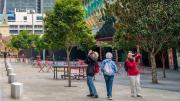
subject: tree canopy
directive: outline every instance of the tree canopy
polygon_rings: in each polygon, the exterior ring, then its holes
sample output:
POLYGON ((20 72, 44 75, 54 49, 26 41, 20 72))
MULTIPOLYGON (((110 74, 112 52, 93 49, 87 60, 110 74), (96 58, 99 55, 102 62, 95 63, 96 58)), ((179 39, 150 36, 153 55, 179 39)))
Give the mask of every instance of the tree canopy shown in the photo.
POLYGON ((32 47, 33 44, 35 40, 33 40, 37 38, 36 37, 38 36, 30 34, 26 31, 22 31, 17 35, 12 37, 11 42, 11 46, 19 50, 20 49, 27 49, 31 47, 32 47))
MULTIPOLYGON (((85 37, 87 40, 87 37, 92 37, 92 35, 90 35, 90 31, 86 26, 84 19, 84 10, 80 0, 75 0, 56 0, 56 2, 53 10, 51 11, 46 14, 45 23, 45 27, 48 39, 50 40, 48 41, 57 47, 55 48, 65 48, 67 49, 71 47, 69 46, 76 45, 82 42, 86 42, 85 37)), ((88 40, 91 39, 93 38, 88 38, 88 40)))
MULTIPOLYGON (((156 65, 155 60, 155 55, 161 50, 163 45, 176 39, 180 34, 180 1, 178 0, 115 0, 114 4, 108 5, 106 2, 106 9, 109 13, 111 15, 115 16, 117 21, 115 25, 116 28, 123 30, 123 33, 133 38, 138 45, 144 50, 150 53, 151 57, 152 73, 152 79, 153 83, 157 83, 156 65)), ((119 34, 123 34, 121 33, 116 33, 115 38, 118 38, 114 40, 122 40, 119 34)))
MULTIPOLYGON (((82 1, 78 0, 56 0, 53 10, 46 13, 45 22, 45 30, 46 34, 45 34, 48 44, 50 44, 50 48, 57 49, 64 49, 66 50, 68 66, 69 66, 70 56, 71 51, 74 46, 78 46, 79 44, 84 43, 88 46, 93 44, 94 42, 94 37, 91 33, 90 29, 88 29, 84 20, 85 14, 84 7, 83 9, 82 1)), ((68 68, 69 82, 69 86, 71 86, 71 79, 70 75, 71 71, 70 67, 68 68)))

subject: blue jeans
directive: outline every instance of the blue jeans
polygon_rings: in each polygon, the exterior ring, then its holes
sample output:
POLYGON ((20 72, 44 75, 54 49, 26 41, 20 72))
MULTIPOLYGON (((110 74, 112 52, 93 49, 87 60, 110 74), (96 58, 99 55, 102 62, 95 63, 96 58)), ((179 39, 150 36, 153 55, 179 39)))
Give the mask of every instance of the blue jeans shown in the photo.
POLYGON ((93 76, 88 76, 87 74, 87 84, 89 88, 89 91, 91 95, 96 96, 97 94, 97 92, 93 82, 93 76))
POLYGON ((115 76, 110 76, 104 75, 104 77, 106 84, 107 95, 108 97, 112 97, 112 88, 114 77, 115 76))

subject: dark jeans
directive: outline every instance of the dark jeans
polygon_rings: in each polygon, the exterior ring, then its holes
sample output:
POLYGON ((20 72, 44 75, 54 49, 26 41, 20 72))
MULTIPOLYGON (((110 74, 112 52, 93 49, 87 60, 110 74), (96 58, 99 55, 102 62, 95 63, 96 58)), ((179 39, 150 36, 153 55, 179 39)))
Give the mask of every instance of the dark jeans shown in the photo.
POLYGON ((108 97, 112 97, 112 88, 113 84, 114 76, 110 76, 104 75, 104 77, 106 84, 107 95, 108 97))
POLYGON ((93 78, 95 77, 91 76, 88 76, 87 74, 87 84, 89 88, 89 91, 91 95, 96 96, 97 94, 97 92, 93 82, 93 78))
POLYGON ((6 72, 8 67, 7 64, 7 60, 8 59, 4 58, 4 62, 6 70, 6 72))

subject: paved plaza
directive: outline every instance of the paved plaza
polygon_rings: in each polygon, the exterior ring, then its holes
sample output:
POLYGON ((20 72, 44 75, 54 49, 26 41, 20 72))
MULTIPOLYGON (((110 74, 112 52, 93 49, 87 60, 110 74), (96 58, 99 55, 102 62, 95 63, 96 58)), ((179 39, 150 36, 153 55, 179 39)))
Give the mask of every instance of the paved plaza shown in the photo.
MULTIPOLYGON (((68 85, 67 80, 61 80, 59 75, 59 80, 54 80, 53 77, 53 72, 48 72, 40 73, 38 72, 39 68, 32 68, 32 66, 26 63, 11 63, 12 67, 15 69, 16 77, 18 82, 22 82, 24 85, 24 92, 23 97, 19 100, 13 100, 10 96, 10 84, 7 83, 8 81, 3 63, 1 59, 0 66, 1 69, 0 80, 1 85, 0 90, 0 101, 107 101, 106 94, 106 92, 104 80, 101 75, 98 76, 96 81, 95 82, 96 87, 100 98, 96 99, 85 97, 88 93, 88 91, 85 80, 74 80, 72 81, 72 85, 78 87, 63 87, 68 85)), ((167 76, 169 78, 165 79, 161 79, 161 73, 157 73, 159 74, 160 84, 156 85, 150 83, 151 79, 150 77, 150 73, 146 70, 146 74, 142 74, 142 84, 143 88, 142 90, 143 94, 143 98, 132 98, 130 95, 130 89, 128 85, 128 81, 125 72, 121 72, 121 74, 117 77, 115 77, 115 80, 113 88, 113 101, 180 101, 180 72, 176 71, 171 72, 172 71, 167 71, 169 72, 167 76), (177 77, 172 77, 175 75, 177 77)))

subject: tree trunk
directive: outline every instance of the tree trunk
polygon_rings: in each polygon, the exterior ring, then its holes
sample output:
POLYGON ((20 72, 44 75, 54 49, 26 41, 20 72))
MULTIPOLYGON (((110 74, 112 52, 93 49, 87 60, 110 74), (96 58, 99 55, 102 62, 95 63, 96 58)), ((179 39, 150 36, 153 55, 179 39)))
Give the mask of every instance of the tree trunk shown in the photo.
POLYGON ((158 82, 157 75, 157 71, 155 58, 155 54, 154 53, 150 53, 151 57, 151 61, 152 73, 152 83, 153 83, 157 84, 158 82))
POLYGON ((100 50, 100 61, 102 61, 102 48, 103 47, 99 46, 100 50))
POLYGON ((53 58, 53 65, 55 62, 54 51, 52 51, 53 53, 52 60, 53 58))
POLYGON ((165 60, 164 53, 162 53, 162 57, 160 58, 162 58, 163 70, 163 77, 166 78, 166 74, 165 67, 165 60))
POLYGON ((41 56, 41 50, 39 50, 38 53, 39 56, 41 56))
POLYGON ((67 48, 66 52, 67 56, 68 69, 68 87, 71 87, 71 74, 70 61, 70 52, 67 48))

